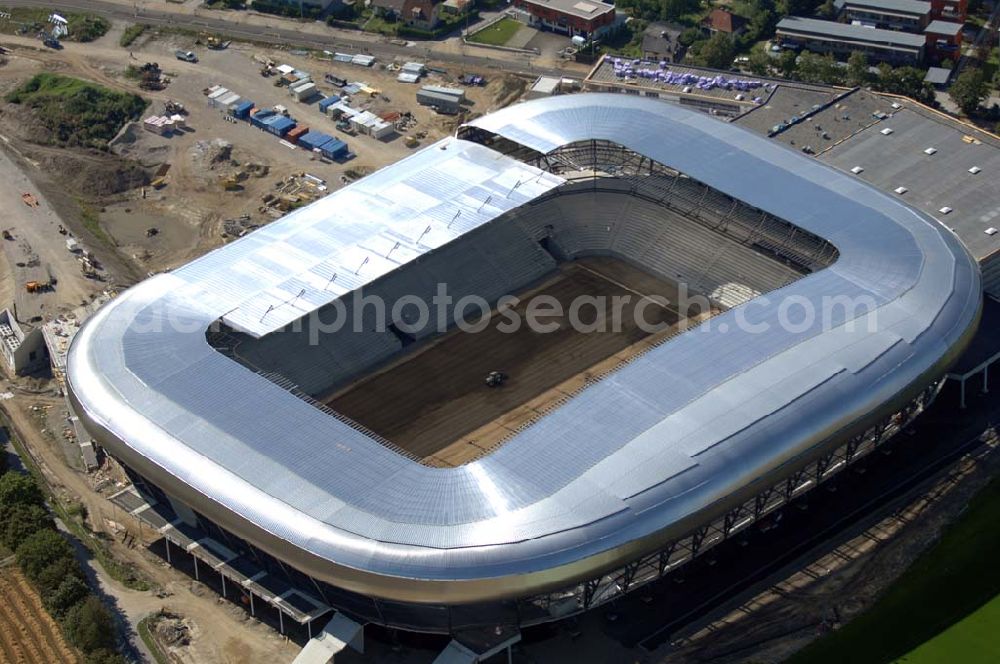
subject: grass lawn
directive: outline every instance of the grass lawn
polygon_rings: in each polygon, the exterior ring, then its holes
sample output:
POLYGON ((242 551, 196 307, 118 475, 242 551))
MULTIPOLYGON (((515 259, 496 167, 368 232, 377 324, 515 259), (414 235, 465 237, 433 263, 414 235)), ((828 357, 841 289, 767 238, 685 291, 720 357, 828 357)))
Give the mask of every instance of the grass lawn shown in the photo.
POLYGON ((1000 623, 1000 596, 997 596, 983 607, 898 660, 910 664, 935 664, 942 662, 961 660, 965 664, 986 664, 1000 661, 1000 641, 996 636, 1000 623), (962 654, 956 657, 957 652, 962 654))
POLYGON ((512 18, 506 17, 469 36, 467 41, 478 43, 497 46, 503 46, 513 37, 524 24, 512 18))
POLYGON ((908 662, 1000 662, 1000 643, 995 636, 1000 630, 1000 536, 1000 480, 995 480, 975 497, 960 518, 943 533, 941 539, 922 555, 876 603, 872 608, 836 632, 812 644, 790 660, 794 664, 841 664, 848 661, 887 662, 899 659, 908 662))

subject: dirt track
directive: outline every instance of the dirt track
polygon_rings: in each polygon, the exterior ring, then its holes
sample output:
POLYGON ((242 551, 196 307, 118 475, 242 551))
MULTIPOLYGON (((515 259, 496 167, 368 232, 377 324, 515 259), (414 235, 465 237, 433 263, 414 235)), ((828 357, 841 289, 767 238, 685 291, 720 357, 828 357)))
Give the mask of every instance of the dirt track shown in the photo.
POLYGON ((78 653, 68 645, 63 637, 59 627, 43 608, 40 598, 17 568, 9 567, 0 571, 0 659, 1 663, 49 664, 56 662, 79 662, 78 653))

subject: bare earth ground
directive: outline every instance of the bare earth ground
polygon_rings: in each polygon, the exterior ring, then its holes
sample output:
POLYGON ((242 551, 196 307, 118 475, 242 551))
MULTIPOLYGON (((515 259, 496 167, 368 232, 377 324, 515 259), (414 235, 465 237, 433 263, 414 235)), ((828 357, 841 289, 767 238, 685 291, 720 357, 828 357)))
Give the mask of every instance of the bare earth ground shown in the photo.
MULTIPOLYGON (((397 363, 344 389, 327 403, 434 466, 459 465, 473 460, 499 444, 505 436, 531 421, 604 372, 609 371, 646 347, 642 342, 651 333, 638 325, 635 312, 647 295, 660 295, 673 303, 676 287, 613 259, 585 259, 563 265, 554 275, 520 295, 521 302, 512 310, 523 321, 532 296, 556 298, 565 313, 578 296, 603 297, 600 318, 593 305, 580 308, 579 323, 602 325, 607 331, 593 332, 575 329, 567 315, 558 320, 538 319, 542 323, 554 323, 556 328, 548 332, 533 331, 525 322, 515 332, 505 332, 502 326, 509 314, 495 312, 483 332, 467 333, 457 328, 401 359, 397 363), (486 387, 485 376, 496 369, 510 376, 501 388, 486 387), (630 298, 616 315, 613 298, 630 298)), ((647 324, 671 328, 683 317, 673 308, 651 304, 642 311, 647 324)))
POLYGON ((38 595, 21 573, 15 566, 0 567, 0 646, 0 664, 49 664, 55 662, 73 663, 79 661, 78 653, 67 644, 59 627, 45 610, 38 595))
MULTIPOLYGON (((160 163, 170 164, 166 187, 158 191, 148 188, 105 197, 103 223, 124 257, 131 260, 138 274, 176 267, 222 243, 221 220, 251 214, 253 223, 264 224, 273 218, 257 212, 262 195, 272 191, 276 181, 291 174, 308 172, 326 180, 331 191, 342 186, 341 176, 356 177, 396 161, 412 152, 404 143, 405 134, 427 135, 418 141, 423 146, 454 131, 457 120, 450 116, 439 116, 415 102, 416 85, 396 82, 396 72, 319 60, 237 43, 222 52, 199 49, 200 63, 179 62, 172 55, 176 48, 194 48, 193 38, 171 35, 158 39, 146 34, 128 49, 121 49, 108 35, 93 44, 67 43, 61 52, 39 49, 35 39, 4 36, 3 44, 14 49, 0 70, 0 90, 6 90, 38 71, 54 71, 91 80, 109 87, 137 93, 153 102, 146 114, 162 113, 165 100, 180 101, 189 111, 189 130, 165 139, 137 128, 134 142, 124 145, 121 154, 153 169, 160 163), (372 100, 356 96, 351 103, 375 111, 411 112, 418 122, 405 132, 386 140, 339 134, 331 120, 320 112, 315 100, 307 104, 294 101, 284 88, 274 87, 275 78, 260 77, 260 61, 268 58, 308 70, 320 81, 325 73, 368 83, 382 92, 372 100), (254 101, 260 107, 284 104, 298 123, 345 139, 357 157, 344 163, 322 163, 309 152, 284 146, 278 139, 244 123, 228 123, 220 110, 208 107, 203 91, 216 83, 254 101), (243 192, 223 192, 218 173, 192 158, 198 141, 227 140, 242 158, 269 166, 269 176, 244 182, 243 192), (139 91, 136 82, 123 76, 127 66, 157 61, 172 79, 164 91, 139 91), (160 233, 148 238, 145 231, 154 226, 160 233)), ((524 88, 524 81, 505 76, 485 88, 468 88, 469 112, 484 113, 510 101, 524 88)), ((9 104, 0 128, 10 134, 11 141, 30 158, 46 149, 18 140, 30 131, 29 121, 9 104)), ((427 83, 449 84, 451 79, 434 74, 427 83)), ((320 83, 323 93, 340 93, 335 87, 320 83)), ((58 172, 58 163, 47 165, 58 172)))

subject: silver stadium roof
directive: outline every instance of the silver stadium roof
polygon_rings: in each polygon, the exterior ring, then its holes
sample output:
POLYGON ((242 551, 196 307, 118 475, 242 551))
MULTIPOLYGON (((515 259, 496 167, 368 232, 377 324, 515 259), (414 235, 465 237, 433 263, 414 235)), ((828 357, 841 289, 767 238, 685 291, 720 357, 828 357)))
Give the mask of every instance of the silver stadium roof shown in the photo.
MULTIPOLYGON (((289 317, 257 323, 269 304, 299 289, 283 287, 325 259, 314 252, 309 261, 280 261, 273 248, 300 236, 334 254, 358 227, 400 229, 407 239, 449 219, 434 203, 393 207, 398 183, 416 181, 432 170, 448 179, 449 159, 467 159, 484 168, 476 186, 504 190, 524 174, 534 174, 538 189, 517 189, 524 201, 559 182, 505 157, 457 138, 444 141, 170 274, 156 275, 102 308, 76 336, 68 357, 70 395, 91 431, 111 452, 202 513, 309 574, 357 592, 412 602, 461 603, 524 595, 566 583, 634 558, 683 532, 754 488, 818 454, 818 449, 902 405, 953 361, 977 326, 981 298, 978 268, 956 237, 936 221, 856 179, 739 128, 672 105, 625 95, 590 94, 555 97, 511 107, 476 120, 473 125, 544 153, 577 141, 601 139, 618 143, 826 239, 840 250, 837 262, 662 344, 549 413, 487 457, 457 468, 430 468, 403 457, 214 350, 204 332, 220 316, 258 335, 289 317), (790 298, 819 307, 828 296, 868 297, 877 307, 852 326, 846 312, 831 324, 779 325, 780 303, 790 298), (369 195, 386 204, 378 209, 354 204, 350 224, 340 215, 342 201, 365 201, 369 195), (770 332, 753 334, 759 324, 770 324, 770 332)), ((464 177, 439 191, 464 191, 472 184, 464 177)), ((297 315, 323 300, 300 297, 297 315)))

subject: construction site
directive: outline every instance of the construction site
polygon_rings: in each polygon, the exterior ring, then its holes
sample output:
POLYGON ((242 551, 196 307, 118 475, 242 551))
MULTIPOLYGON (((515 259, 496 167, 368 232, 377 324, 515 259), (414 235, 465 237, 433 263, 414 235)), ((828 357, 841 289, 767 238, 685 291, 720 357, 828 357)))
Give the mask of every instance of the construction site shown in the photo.
MULTIPOLYGON (((8 204, 0 242, 0 325, 6 372, 0 403, 7 424, 53 491, 54 500, 83 509, 84 543, 103 553, 89 561, 95 583, 112 599, 123 625, 145 624, 159 653, 147 652, 136 630, 127 637, 140 659, 197 662, 291 662, 314 635, 312 623, 289 619, 318 605, 269 590, 265 580, 223 575, 225 552, 200 543, 185 527, 144 520, 152 514, 127 473, 95 443, 66 398, 66 352, 82 323, 137 282, 182 266, 448 137, 463 124, 519 101, 537 76, 434 61, 428 48, 385 57, 370 49, 299 50, 239 42, 210 32, 146 29, 125 48, 118 41, 131 24, 117 21, 106 35, 85 45, 67 38, 54 18, 43 31, 22 31, 1 37, 0 94, 8 93, 40 72, 54 72, 140 97, 149 105, 102 148, 54 145, 28 107, 0 101, 0 197, 8 204)), ((557 260, 541 278, 516 283, 517 304, 489 309, 480 334, 453 329, 433 338, 389 330, 401 351, 369 372, 338 375, 313 362, 320 379, 300 396, 317 409, 336 411, 391 449, 439 473, 481 461, 584 391, 687 329, 801 277, 799 268, 758 255, 747 264, 764 267, 760 284, 733 279, 697 285, 711 307, 680 310, 677 284, 721 268, 713 259, 653 273, 630 262, 582 251, 573 261, 557 260), (564 320, 549 334, 497 331, 512 316, 527 318, 530 299, 545 296, 566 308, 581 295, 607 298, 579 313, 583 323, 619 318, 624 325, 604 333, 581 333, 564 320), (655 331, 640 329, 635 323, 638 308, 655 331), (617 312, 612 302, 630 298, 617 312)), ((896 512, 874 512, 869 530, 831 543, 828 554, 776 586, 744 588, 732 603, 719 605, 670 643, 658 635, 713 592, 718 568, 737 568, 746 540, 763 539, 762 554, 746 555, 746 580, 792 546, 774 516, 747 530, 742 541, 694 563, 677 581, 637 592, 555 626, 535 626, 513 650, 514 662, 684 662, 751 656, 779 660, 869 604, 962 507, 996 461, 984 453, 896 512), (648 607, 656 601, 666 607, 662 616, 648 607)), ((0 569, 3 584, 19 598, 0 618, 0 656, 28 661, 70 660, 59 632, 12 570, 0 569), (32 635, 10 631, 22 619, 39 626, 32 635)), ((369 627, 365 655, 347 648, 335 661, 430 664, 448 642, 376 624, 369 627)), ((766 136, 787 114, 778 103, 791 94, 836 97, 836 110, 874 94, 770 81, 764 104, 741 102, 736 122, 766 136)), ((875 157, 850 151, 889 135, 855 127, 821 157, 845 171, 875 157)), ((956 227, 963 224, 974 197, 982 206, 998 204, 979 189, 960 199, 920 203, 931 212, 953 204, 956 227)), ((977 138, 974 148, 990 155, 948 170, 973 175, 994 165, 994 142, 977 138)), ((593 207, 582 205, 552 212, 563 219, 582 219, 593 207)), ((914 111, 894 104, 896 137, 914 111)), ((603 90, 624 83, 592 74, 588 87, 603 90)), ((612 227, 600 221, 583 242, 602 241, 612 227)), ((496 260, 485 254, 465 268, 474 276, 496 260)), ((991 233, 974 250, 977 260, 994 250, 991 233)), ((690 255, 724 246, 716 240, 687 247, 690 255)), ((851 108, 856 122, 867 128, 876 114, 851 108)), ((816 506, 834 502, 836 486, 811 499, 816 506)), ((572 78, 557 78, 556 93, 578 89, 572 78)), ((940 406, 932 423, 945 431, 950 417, 940 406)), ((628 574, 601 581, 611 594, 628 574)), ((887 174, 876 186, 891 191, 900 184, 887 174)), ((541 235, 547 220, 541 213, 530 224, 541 235)), ((912 124, 923 133, 930 120, 920 115, 912 124)), ((972 395, 969 403, 980 408, 991 397, 972 395)), ((843 483, 862 481, 863 466, 843 483)), ((793 110, 810 106, 795 96, 793 110)), ((872 166, 860 179, 879 177, 872 166)), ((788 509, 785 524, 800 512, 788 509)))

